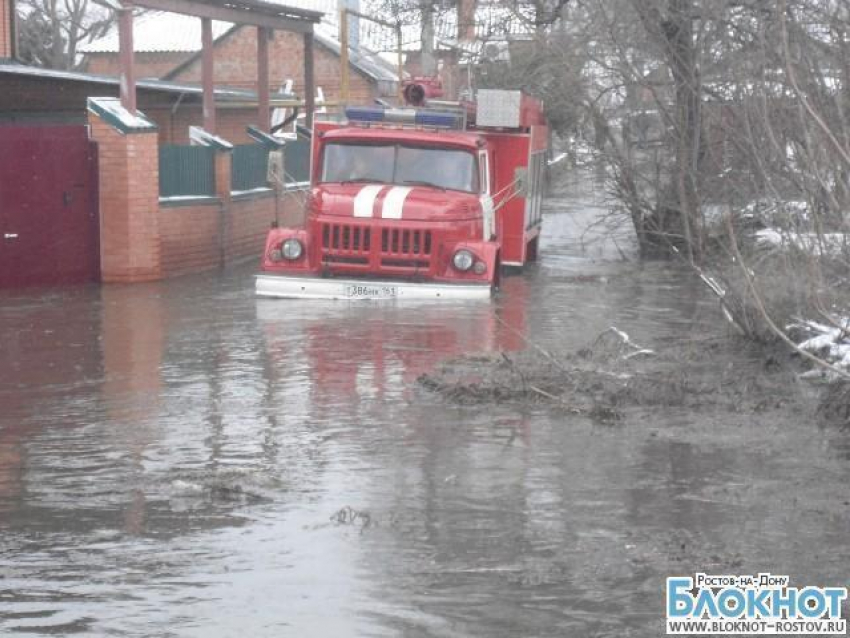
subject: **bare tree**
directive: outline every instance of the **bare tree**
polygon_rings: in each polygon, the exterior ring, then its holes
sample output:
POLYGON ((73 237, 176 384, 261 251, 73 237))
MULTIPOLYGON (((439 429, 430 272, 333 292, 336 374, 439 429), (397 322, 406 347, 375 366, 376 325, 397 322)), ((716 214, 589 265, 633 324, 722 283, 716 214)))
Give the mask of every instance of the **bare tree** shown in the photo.
POLYGON ((80 61, 77 53, 79 45, 104 34, 114 20, 113 12, 97 0, 19 0, 18 5, 19 21, 19 54, 22 60, 30 64, 58 69, 76 69, 80 61))

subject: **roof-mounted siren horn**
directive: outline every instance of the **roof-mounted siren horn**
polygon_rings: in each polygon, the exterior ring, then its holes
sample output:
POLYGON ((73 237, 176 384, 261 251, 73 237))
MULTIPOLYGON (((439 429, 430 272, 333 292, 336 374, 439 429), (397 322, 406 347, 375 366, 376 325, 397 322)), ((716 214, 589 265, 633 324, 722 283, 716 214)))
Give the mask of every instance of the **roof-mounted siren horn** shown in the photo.
POLYGON ((416 77, 404 81, 403 96, 406 104, 412 106, 423 106, 428 99, 439 98, 443 96, 443 89, 440 77, 416 77))

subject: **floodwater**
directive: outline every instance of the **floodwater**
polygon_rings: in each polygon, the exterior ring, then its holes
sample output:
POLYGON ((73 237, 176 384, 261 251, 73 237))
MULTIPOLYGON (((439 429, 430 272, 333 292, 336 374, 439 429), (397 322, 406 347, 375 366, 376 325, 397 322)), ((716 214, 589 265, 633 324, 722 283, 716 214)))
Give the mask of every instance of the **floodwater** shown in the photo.
POLYGON ((662 636, 665 577, 703 572, 789 574, 794 585, 847 585, 850 562, 850 448, 846 432, 818 425, 810 416, 805 389, 788 387, 805 408, 782 415, 662 409, 631 416, 612 426, 538 406, 452 406, 417 386, 416 377, 449 356, 521 349, 526 338, 547 349, 576 349, 613 324, 643 345, 700 337, 700 325, 720 318, 716 303, 692 279, 663 264, 636 265, 627 231, 609 234, 604 207, 587 183, 578 181, 548 202, 541 262, 522 275, 509 277, 493 302, 407 306, 255 300, 250 268, 154 285, 96 287, 0 294, 0 634, 122 636, 542 636, 662 636))

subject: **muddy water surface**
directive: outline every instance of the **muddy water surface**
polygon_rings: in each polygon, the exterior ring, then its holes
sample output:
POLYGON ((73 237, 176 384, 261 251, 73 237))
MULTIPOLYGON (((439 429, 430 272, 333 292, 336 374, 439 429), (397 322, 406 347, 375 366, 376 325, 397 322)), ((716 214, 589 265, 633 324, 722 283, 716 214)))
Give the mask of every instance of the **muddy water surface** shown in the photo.
MULTIPOLYGON (((850 451, 846 433, 814 423, 804 389, 788 384, 800 407, 776 412, 659 409, 630 414, 613 425, 539 406, 451 404, 418 386, 416 378, 450 356, 522 349, 528 336, 543 349, 579 349, 612 324, 649 346, 678 340, 699 349, 706 325, 719 317, 716 304, 688 277, 662 265, 636 266, 627 232, 608 236, 603 206, 586 182, 550 199, 541 262, 521 276, 509 277, 493 303, 408 306, 255 300, 250 268, 163 284, 0 295, 0 631, 3 635, 184 636, 662 636, 664 577, 700 572, 789 574, 795 584, 847 585, 850 562, 850 451)), ((744 351, 718 365, 753 366, 758 355, 744 351)))

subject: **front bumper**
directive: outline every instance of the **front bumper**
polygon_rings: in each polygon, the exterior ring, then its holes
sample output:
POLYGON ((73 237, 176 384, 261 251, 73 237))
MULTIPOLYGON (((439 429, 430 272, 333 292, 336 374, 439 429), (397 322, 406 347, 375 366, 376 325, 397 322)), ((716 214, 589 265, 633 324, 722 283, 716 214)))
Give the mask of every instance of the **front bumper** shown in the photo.
POLYGON ((256 276, 256 295, 264 297, 315 299, 366 300, 391 300, 452 299, 485 299, 491 296, 492 288, 489 284, 469 283, 446 284, 425 282, 421 283, 393 280, 371 280, 344 278, 324 278, 308 276, 294 276, 261 274, 256 276))

